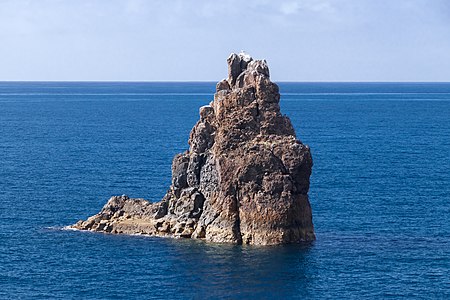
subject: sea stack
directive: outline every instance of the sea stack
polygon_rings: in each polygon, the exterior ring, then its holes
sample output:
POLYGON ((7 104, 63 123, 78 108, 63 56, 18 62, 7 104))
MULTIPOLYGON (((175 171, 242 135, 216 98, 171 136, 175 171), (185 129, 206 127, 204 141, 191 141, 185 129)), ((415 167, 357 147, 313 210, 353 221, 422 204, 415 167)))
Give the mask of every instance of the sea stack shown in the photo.
POLYGON ((117 234, 139 234, 200 239, 210 242, 263 245, 272 245, 315 240, 311 209, 308 197, 310 178, 313 163, 309 147, 298 140, 289 118, 281 114, 279 105, 280 97, 278 85, 270 81, 269 69, 265 60, 254 60, 247 54, 241 53, 228 56, 228 77, 217 84, 214 99, 210 104, 200 108, 200 118, 189 135, 189 150, 174 157, 172 165, 172 182, 164 198, 159 202, 154 203, 141 199, 133 199, 124 195, 111 197, 100 212, 84 221, 80 221, 71 227, 75 229, 105 232, 117 234))

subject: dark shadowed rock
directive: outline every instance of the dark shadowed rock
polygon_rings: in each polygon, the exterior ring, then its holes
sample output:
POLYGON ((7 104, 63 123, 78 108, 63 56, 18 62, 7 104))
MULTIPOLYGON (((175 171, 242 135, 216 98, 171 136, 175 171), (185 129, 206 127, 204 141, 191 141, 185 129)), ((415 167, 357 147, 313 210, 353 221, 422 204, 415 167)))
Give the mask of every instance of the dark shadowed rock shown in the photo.
POLYGON ((131 199, 125 196, 112 197, 99 213, 72 226, 77 229, 116 233, 143 234, 203 239, 207 241, 266 245, 271 244, 294 243, 315 239, 310 204, 308 198, 309 182, 312 166, 312 160, 309 147, 297 140, 290 119, 281 114, 279 104, 280 96, 278 86, 270 80, 269 70, 265 60, 253 60, 248 54, 231 54, 228 60, 228 78, 217 83, 214 100, 211 104, 200 108, 200 119, 192 130, 189 139, 189 150, 174 157, 172 167, 172 184, 162 201, 153 204, 141 199, 131 199))

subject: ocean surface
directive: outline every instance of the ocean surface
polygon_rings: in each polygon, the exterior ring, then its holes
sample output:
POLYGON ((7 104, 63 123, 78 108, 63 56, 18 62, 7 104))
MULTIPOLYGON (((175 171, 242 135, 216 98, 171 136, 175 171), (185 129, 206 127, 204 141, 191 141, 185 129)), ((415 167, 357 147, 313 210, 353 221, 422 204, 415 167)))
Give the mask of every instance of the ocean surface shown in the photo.
POLYGON ((265 247, 208 244, 196 241, 136 236, 123 236, 61 230, 65 226, 98 212, 111 195, 126 195, 159 201, 169 186, 171 173, 171 160, 175 154, 186 150, 190 130, 197 120, 199 107, 209 103, 213 97, 216 83, 4 83, 0 84, 0 299, 206 299, 210 298, 255 299, 326 299, 405 298, 450 299, 450 83, 280 83, 282 112, 290 117, 300 139, 311 147, 314 161, 310 195, 317 240, 311 244, 265 247))

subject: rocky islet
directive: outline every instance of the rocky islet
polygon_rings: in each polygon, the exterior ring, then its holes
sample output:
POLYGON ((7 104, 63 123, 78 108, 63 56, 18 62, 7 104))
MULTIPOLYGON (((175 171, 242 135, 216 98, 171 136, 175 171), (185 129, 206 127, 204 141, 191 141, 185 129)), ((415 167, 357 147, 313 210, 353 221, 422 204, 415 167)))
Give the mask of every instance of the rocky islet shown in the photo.
POLYGON ((269 69, 265 60, 255 60, 247 54, 241 53, 228 56, 228 77, 217 84, 214 99, 210 104, 200 108, 200 118, 189 135, 189 150, 174 157, 172 165, 172 182, 165 196, 160 202, 152 203, 143 199, 134 199, 124 195, 111 197, 99 213, 70 227, 74 229, 123 234, 140 234, 200 239, 211 242, 264 245, 271 245, 315 240, 311 209, 308 197, 310 178, 313 163, 309 147, 298 140, 289 118, 281 114, 279 105, 280 97, 278 85, 270 81, 269 69))

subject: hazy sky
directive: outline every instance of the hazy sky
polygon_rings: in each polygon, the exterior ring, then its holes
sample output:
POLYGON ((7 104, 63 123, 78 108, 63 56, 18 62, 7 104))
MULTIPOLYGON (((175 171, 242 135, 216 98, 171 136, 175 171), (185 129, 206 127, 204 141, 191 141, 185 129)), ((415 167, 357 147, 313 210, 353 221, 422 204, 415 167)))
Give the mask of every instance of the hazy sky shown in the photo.
POLYGON ((245 50, 256 58, 267 58, 273 79, 292 81, 450 81, 450 0, 250 0, 244 1, 230 0, 40 0, 0 0, 0 80, 162 80, 219 80, 226 76, 226 58, 230 53, 245 50))

